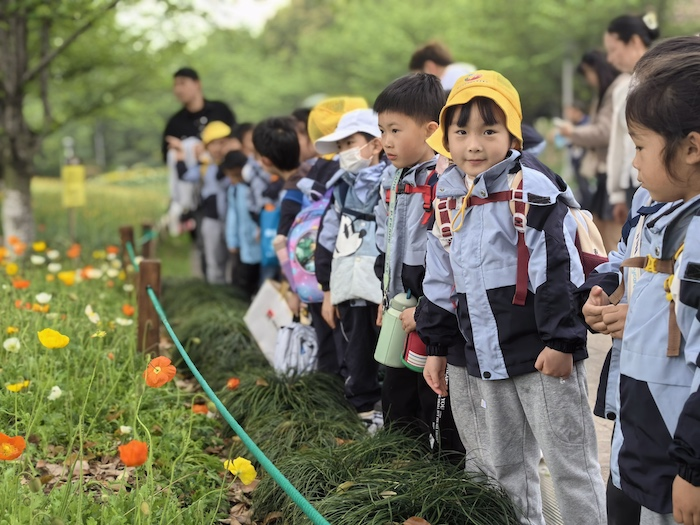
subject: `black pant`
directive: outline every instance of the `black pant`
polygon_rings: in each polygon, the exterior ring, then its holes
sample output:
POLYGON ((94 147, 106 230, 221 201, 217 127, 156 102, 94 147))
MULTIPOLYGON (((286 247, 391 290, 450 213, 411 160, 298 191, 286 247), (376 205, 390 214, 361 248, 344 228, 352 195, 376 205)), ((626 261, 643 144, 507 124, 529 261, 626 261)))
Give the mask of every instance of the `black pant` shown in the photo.
POLYGON ((612 475, 608 481, 606 495, 606 502, 608 518, 608 525, 639 525, 640 521, 641 505, 627 496, 612 483, 612 475))
POLYGON ((427 384, 424 379, 422 374, 406 368, 399 368, 387 367, 382 388, 382 408, 384 416, 384 423, 398 429, 402 429, 415 436, 426 440, 431 433, 436 419, 437 396, 427 384))
POLYGON ((342 355, 340 363, 340 373, 345 381, 345 395, 347 400, 360 412, 371 410, 380 398, 381 389, 378 379, 378 363, 373 359, 379 333, 376 323, 378 305, 361 301, 362 305, 352 306, 355 301, 348 301, 338 305, 340 324, 346 342, 342 350, 342 355))
POLYGON ((239 253, 233 258, 232 273, 232 277, 231 281, 234 286, 244 292, 247 296, 249 298, 256 294, 259 288, 260 272, 260 264, 249 264, 241 262, 239 253))
POLYGON ((322 303, 309 303, 308 308, 311 318, 311 324, 316 333, 318 346, 317 361, 318 359, 317 371, 337 375, 340 374, 340 349, 344 344, 342 333, 338 325, 334 330, 326 323, 322 316, 322 303))

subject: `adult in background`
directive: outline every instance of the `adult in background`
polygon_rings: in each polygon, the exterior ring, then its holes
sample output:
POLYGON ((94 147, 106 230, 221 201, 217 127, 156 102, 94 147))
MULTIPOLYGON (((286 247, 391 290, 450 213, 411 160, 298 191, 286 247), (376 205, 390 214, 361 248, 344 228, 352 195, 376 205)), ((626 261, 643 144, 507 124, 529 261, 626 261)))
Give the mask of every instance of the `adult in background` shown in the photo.
POLYGON ((174 138, 180 140, 190 137, 200 137, 203 129, 209 122, 220 121, 232 128, 236 122, 235 114, 225 102, 208 100, 204 98, 201 84, 198 73, 192 68, 184 67, 174 73, 173 93, 183 107, 168 120, 163 135, 162 150, 164 162, 166 158, 167 152, 174 138))
MULTIPOLYGON (((205 151, 200 141, 202 131, 209 122, 219 121, 232 128, 236 121, 234 113, 224 102, 208 100, 204 98, 201 84, 198 73, 192 68, 184 67, 174 73, 173 92, 178 101, 182 104, 182 108, 169 119, 164 130, 161 148, 164 160, 170 169, 169 185, 170 193, 170 206, 168 212, 168 222, 171 235, 177 235, 185 230, 189 230, 193 239, 197 241, 196 228, 202 220, 195 212, 199 204, 199 184, 181 180, 175 167, 178 160, 179 152, 184 152, 188 167, 199 164, 199 156, 205 151)), ((201 246, 196 247, 192 255, 193 274, 203 273, 205 265, 201 254, 196 253, 201 246)))
POLYGON ((607 59, 605 53, 592 49, 584 54, 578 67, 578 72, 583 75, 590 87, 597 91, 589 112, 591 120, 586 124, 575 126, 569 122, 561 124, 559 132, 569 140, 573 146, 584 147, 586 151, 580 166, 580 172, 583 177, 596 183, 596 188, 588 208, 601 232, 607 250, 611 251, 615 248, 620 237, 621 227, 612 220, 612 210, 607 191, 606 163, 613 111, 613 94, 618 85, 628 82, 607 59))
POLYGON ((613 109, 613 116, 607 160, 607 186, 610 202, 613 207, 613 218, 621 225, 626 222, 633 193, 639 185, 637 178, 637 170, 631 165, 635 154, 635 147, 628 133, 625 111, 631 75, 637 63, 660 35, 660 32, 656 15, 652 11, 642 16, 626 15, 620 16, 611 21, 604 36, 604 44, 609 62, 625 75, 627 81, 616 86, 612 93, 613 109))
POLYGON ((436 76, 440 79, 443 89, 450 91, 457 79, 476 70, 474 65, 467 63, 455 63, 450 52, 444 45, 436 41, 431 41, 415 51, 411 57, 409 64, 409 69, 414 72, 421 72, 431 74, 436 76))

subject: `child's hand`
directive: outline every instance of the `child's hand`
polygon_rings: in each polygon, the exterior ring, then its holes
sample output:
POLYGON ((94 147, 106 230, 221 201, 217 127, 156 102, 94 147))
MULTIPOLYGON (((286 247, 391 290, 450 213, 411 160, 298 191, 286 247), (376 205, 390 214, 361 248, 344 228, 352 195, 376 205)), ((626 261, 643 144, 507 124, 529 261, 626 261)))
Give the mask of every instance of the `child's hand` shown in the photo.
POLYGON ((676 476, 674 481, 672 490, 673 508, 673 517, 676 522, 685 525, 696 525, 700 524, 700 487, 694 486, 679 476, 676 476))
POLYGON ((382 326, 383 310, 383 306, 379 304, 376 320, 376 326, 380 327, 382 326))
POLYGON ((416 308, 414 307, 412 308, 408 308, 401 312, 399 318, 402 323, 402 328, 407 334, 416 330, 416 323, 414 317, 416 308))
POLYGON ((618 305, 611 305, 603 307, 602 314, 603 321, 607 327, 607 332, 614 338, 622 339, 624 331, 625 324, 628 308, 628 304, 620 304, 618 305))
POLYGON ((609 329, 603 320, 602 311, 603 307, 611 304, 609 298, 600 286, 594 286, 591 290, 589 297, 583 307, 582 311, 585 320, 589 327, 597 332, 607 334, 609 329))
POLYGON ((235 255, 239 253, 239 249, 237 248, 230 248, 229 251, 231 254, 235 255))
POLYGON ((545 347, 538 357, 535 364, 535 368, 545 375, 566 379, 571 375, 573 367, 573 355, 558 351, 548 347, 545 347))
POLYGON ((331 301, 330 290, 324 293, 322 308, 322 316, 326 323, 333 329, 336 327, 337 309, 332 305, 331 301))
POLYGON ((286 294, 286 301, 290 309, 295 317, 298 317, 300 312, 301 302, 299 296, 295 293, 290 290, 286 294))
POLYGON ((168 147, 168 149, 179 150, 177 151, 182 151, 183 147, 182 146, 182 141, 176 137, 172 136, 168 136, 164 138, 167 143, 168 147))
POLYGON ((441 396, 446 397, 448 394, 447 386, 445 378, 446 374, 447 358, 439 356, 428 356, 423 371, 423 375, 426 382, 435 393, 441 396))

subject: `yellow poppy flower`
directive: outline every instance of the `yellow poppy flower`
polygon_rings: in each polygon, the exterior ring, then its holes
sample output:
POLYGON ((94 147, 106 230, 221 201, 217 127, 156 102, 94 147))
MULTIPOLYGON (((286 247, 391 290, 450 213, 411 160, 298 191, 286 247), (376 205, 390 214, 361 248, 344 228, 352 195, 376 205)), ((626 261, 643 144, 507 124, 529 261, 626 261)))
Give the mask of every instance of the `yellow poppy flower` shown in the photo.
POLYGON ((228 471, 239 479, 244 485, 248 485, 254 481, 257 475, 255 470, 250 461, 242 457, 237 457, 234 461, 227 460, 224 462, 224 466, 228 471))
POLYGON ((43 346, 49 349, 59 349, 64 347, 70 342, 70 338, 62 334, 55 330, 47 328, 37 333, 40 341, 43 346))
POLYGON ((9 263, 8 265, 7 263, 5 270, 7 275, 9 276, 13 276, 17 274, 19 270, 18 264, 14 263, 9 263))
POLYGON ((75 272, 73 271, 63 271, 58 273, 58 279, 64 284, 68 286, 72 286, 75 282, 75 272))
POLYGON ((39 242, 34 242, 32 245, 33 250, 36 252, 42 252, 46 250, 47 246, 45 242, 43 241, 37 241, 39 242))
POLYGON ((6 330, 7 335, 11 335, 19 332, 19 328, 12 326, 8 326, 6 330))
POLYGON ((18 383, 6 385, 6 389, 11 392, 17 393, 24 389, 29 388, 27 387, 31 384, 29 380, 25 380, 23 381, 18 383))

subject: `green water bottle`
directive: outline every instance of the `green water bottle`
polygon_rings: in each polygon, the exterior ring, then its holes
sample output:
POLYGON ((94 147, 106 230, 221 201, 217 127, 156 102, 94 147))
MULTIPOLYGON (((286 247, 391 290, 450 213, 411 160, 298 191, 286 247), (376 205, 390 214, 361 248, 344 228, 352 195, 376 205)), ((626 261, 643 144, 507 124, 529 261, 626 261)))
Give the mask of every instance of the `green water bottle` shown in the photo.
POLYGON ((382 325, 374 357, 376 361, 387 366, 395 368, 402 368, 405 366, 402 361, 407 335, 403 329, 401 321, 399 317, 402 312, 417 305, 417 298, 411 297, 410 292, 396 295, 390 302, 389 308, 384 311, 382 319, 382 325))

